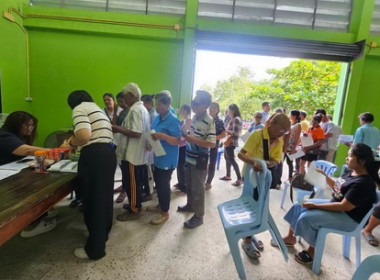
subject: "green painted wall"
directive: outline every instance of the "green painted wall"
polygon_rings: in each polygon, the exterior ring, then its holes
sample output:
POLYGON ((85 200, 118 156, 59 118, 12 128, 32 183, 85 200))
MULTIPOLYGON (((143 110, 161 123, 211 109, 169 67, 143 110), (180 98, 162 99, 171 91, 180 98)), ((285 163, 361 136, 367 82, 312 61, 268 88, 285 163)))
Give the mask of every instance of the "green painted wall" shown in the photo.
POLYGON ((180 85, 179 80, 181 69, 179 61, 181 61, 181 44, 173 41, 152 40, 141 38, 133 38, 97 35, 98 34, 89 34, 32 30, 30 34, 31 66, 31 94, 33 98, 33 111, 41 120, 40 135, 45 137, 48 132, 58 128, 71 126, 71 113, 66 102, 67 94, 76 89, 84 89, 90 92, 99 106, 103 107, 102 95, 106 92, 116 93, 120 91, 127 82, 134 82, 139 84, 143 93, 155 93, 166 88, 174 93, 174 104, 176 104, 180 85), (54 115, 54 122, 50 121, 54 115))
MULTIPOLYGON (((25 102, 26 92, 26 59, 25 36, 21 29, 16 24, 2 18, 1 17, 0 22, 0 71, 2 99, 2 108, 3 112, 10 112, 17 109, 31 111, 30 103, 25 102)), ((25 0, 4 0, 0 2, 0 11, 7 11, 9 7, 21 7, 23 3, 28 2, 25 0)), ((22 24, 22 20, 15 15, 15 19, 22 24)))

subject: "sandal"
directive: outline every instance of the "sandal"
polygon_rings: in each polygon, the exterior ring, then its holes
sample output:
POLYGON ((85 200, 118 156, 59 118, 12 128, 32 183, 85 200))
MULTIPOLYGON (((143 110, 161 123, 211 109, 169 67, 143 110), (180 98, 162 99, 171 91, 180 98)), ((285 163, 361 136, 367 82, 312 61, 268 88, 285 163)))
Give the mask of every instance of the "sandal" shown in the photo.
POLYGON ((57 223, 56 219, 43 219, 45 218, 41 219, 37 226, 30 230, 23 230, 20 235, 21 237, 26 238, 31 238, 35 236, 49 231, 55 228, 57 224, 57 223))
POLYGON ((251 235, 251 240, 255 246, 258 250, 263 251, 264 249, 264 245, 262 241, 257 239, 254 235, 252 237, 251 235))
MULTIPOLYGON (((270 242, 271 246, 275 247, 279 247, 278 243, 274 240, 272 238, 270 242)), ((284 241, 285 245, 288 247, 292 247, 296 244, 288 243, 284 241)))
POLYGON ((231 177, 223 176, 224 177, 220 177, 219 180, 227 181, 231 181, 232 180, 231 177))
POLYGON ((123 191, 121 192, 120 193, 116 200, 116 203, 121 203, 125 200, 126 196, 126 192, 123 191))
POLYGON ((373 247, 377 247, 379 242, 378 241, 372 234, 367 234, 363 232, 362 233, 364 237, 370 245, 375 246, 373 247))
POLYGON ((311 265, 313 263, 313 259, 312 259, 307 251, 303 250, 304 251, 300 252, 294 256, 295 260, 299 263, 306 265, 311 265))
POLYGON ((256 247, 253 242, 245 243, 243 240, 242 245, 242 247, 244 251, 247 255, 249 258, 256 259, 260 258, 261 256, 260 252, 256 247))

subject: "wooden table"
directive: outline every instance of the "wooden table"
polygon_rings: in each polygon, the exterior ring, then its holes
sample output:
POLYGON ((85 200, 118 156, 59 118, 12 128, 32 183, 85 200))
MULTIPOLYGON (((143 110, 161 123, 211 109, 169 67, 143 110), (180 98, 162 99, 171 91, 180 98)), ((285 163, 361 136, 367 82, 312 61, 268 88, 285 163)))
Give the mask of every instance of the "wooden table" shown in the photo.
POLYGON ((0 246, 13 236, 21 231, 32 222, 41 216, 52 207, 70 193, 73 189, 77 174, 73 173, 64 173, 54 172, 42 174, 36 173, 28 168, 23 170, 19 173, 0 181, 0 246))

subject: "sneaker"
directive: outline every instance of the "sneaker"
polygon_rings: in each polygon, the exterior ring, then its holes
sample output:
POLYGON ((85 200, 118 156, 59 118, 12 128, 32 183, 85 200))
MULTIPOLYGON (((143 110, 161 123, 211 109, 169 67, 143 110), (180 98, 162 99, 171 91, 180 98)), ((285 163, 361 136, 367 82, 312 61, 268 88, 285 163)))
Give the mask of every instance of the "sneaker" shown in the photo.
POLYGON ((117 215, 116 219, 119 221, 123 221, 121 222, 132 220, 136 220, 140 218, 141 216, 139 212, 137 213, 132 213, 128 211, 125 212, 121 214, 117 215))
POLYGON ((80 259, 89 259, 89 258, 86 252, 83 247, 79 247, 81 248, 76 248, 74 251, 74 256, 80 259))
POLYGON ((194 212, 192 208, 188 205, 187 204, 183 206, 178 206, 177 211, 178 212, 188 212, 192 213, 194 212))
POLYGON ((152 205, 147 207, 146 206, 146 211, 151 212, 160 212, 161 210, 159 205, 152 205))
POLYGON ((159 213, 150 220, 150 223, 154 225, 158 225, 163 223, 167 221, 169 218, 169 216, 165 216, 160 213, 159 213))
POLYGON ((194 215, 195 216, 192 216, 189 220, 184 223, 184 227, 188 228, 190 229, 195 228, 203 224, 203 218, 198 217, 194 215))
POLYGON ((211 183, 205 183, 205 189, 206 191, 211 189, 212 187, 211 183))
POLYGON ((23 230, 20 235, 21 237, 26 238, 31 238, 38 235, 49 231, 55 228, 57 224, 57 223, 56 219, 48 219, 44 218, 40 220, 39 224, 32 229, 30 230, 23 230))

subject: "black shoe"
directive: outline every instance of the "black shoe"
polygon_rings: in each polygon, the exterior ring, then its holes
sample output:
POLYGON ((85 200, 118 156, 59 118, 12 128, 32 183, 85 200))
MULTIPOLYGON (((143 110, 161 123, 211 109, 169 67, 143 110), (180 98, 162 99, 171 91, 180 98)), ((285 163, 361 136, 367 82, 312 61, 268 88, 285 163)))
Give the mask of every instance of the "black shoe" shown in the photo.
MULTIPOLYGON (((129 212, 133 212, 130 210, 130 204, 129 203, 125 203, 123 206, 123 209, 128 210, 129 212)), ((142 211, 142 207, 140 207, 139 209, 138 207, 138 212, 141 212, 142 211)))
POLYGON ((82 200, 76 199, 75 199, 71 201, 69 205, 70 208, 72 208, 76 207, 83 202, 80 201, 82 200))
POLYGON ((203 224, 203 218, 198 217, 194 215, 194 216, 189 219, 188 221, 184 222, 184 227, 188 228, 190 229, 195 228, 203 224))
POLYGON ((187 204, 183 206, 178 206, 177 211, 180 212, 188 212, 192 213, 194 212, 192 208, 188 205, 187 204))

